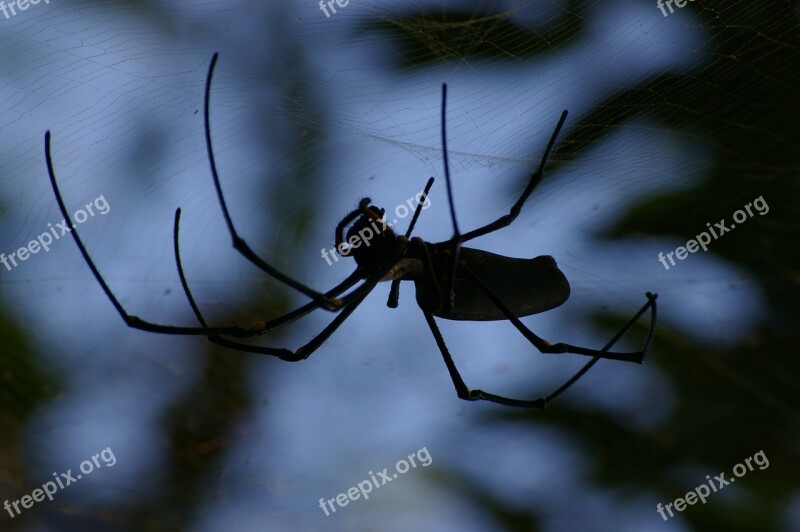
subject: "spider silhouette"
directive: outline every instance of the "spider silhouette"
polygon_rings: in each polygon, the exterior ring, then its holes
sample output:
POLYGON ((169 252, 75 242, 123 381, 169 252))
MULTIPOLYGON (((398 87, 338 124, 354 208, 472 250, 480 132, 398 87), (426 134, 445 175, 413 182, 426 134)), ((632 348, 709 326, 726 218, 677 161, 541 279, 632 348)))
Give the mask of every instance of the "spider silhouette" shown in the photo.
MULTIPOLYGON (((525 202, 542 178, 548 158, 567 116, 566 109, 561 115, 538 166, 521 195, 508 213, 481 227, 465 233, 460 232, 453 203, 446 142, 446 83, 442 87, 441 127, 444 169, 453 234, 449 240, 433 244, 411 234, 435 179, 429 178, 405 235, 397 235, 384 219, 384 210, 372 204, 371 198, 363 198, 356 209, 347 214, 335 229, 336 250, 355 259, 356 268, 347 278, 325 293, 318 292, 277 269, 258 256, 236 231, 223 195, 212 149, 209 114, 211 81, 218 56, 215 52, 209 65, 204 96, 204 125, 207 152, 216 193, 235 249, 247 260, 270 276, 309 297, 311 301, 286 314, 253 323, 249 326, 212 327, 207 324, 191 292, 182 267, 179 245, 180 207, 175 212, 173 239, 176 266, 185 295, 199 322, 199 327, 176 326, 153 323, 128 314, 106 283, 87 251, 76 228, 71 233, 81 254, 107 297, 129 327, 151 332, 178 335, 203 335, 216 344, 235 350, 263 354, 294 362, 307 358, 332 335, 381 281, 392 281, 387 306, 398 306, 399 282, 406 280, 415 282, 417 301, 443 358, 459 398, 472 401, 485 400, 511 406, 541 408, 576 382, 601 358, 641 363, 652 342, 656 321, 656 294, 646 293, 647 301, 628 323, 602 348, 598 350, 562 343, 551 344, 531 331, 518 318, 547 311, 561 305, 570 295, 569 283, 550 255, 528 259, 512 258, 462 246, 466 242, 510 225, 518 216, 525 202), (510 398, 467 387, 459 374, 434 317, 451 320, 474 321, 509 320, 540 353, 575 353, 593 358, 551 395, 531 400, 510 398), (337 313, 332 321, 307 343, 294 351, 284 348, 248 345, 230 338, 248 338, 276 329, 321 308, 337 313), (650 327, 642 350, 633 352, 617 352, 609 350, 650 308, 650 327), (354 246, 351 239, 362 233, 371 226, 369 245, 354 246), (364 282, 340 298, 360 281, 364 282)), ((57 185, 51 157, 51 136, 48 130, 45 135, 45 154, 49 177, 60 209, 65 219, 74 227, 57 185)))

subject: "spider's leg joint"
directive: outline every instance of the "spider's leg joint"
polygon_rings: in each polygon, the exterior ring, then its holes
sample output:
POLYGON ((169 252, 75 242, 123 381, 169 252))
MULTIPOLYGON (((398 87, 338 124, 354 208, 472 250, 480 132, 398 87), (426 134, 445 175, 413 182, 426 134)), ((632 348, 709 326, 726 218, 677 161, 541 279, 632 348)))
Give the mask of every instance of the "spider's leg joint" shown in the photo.
POLYGON ((477 401, 481 399, 481 396, 483 392, 480 390, 469 390, 469 392, 464 396, 460 396, 460 398, 469 401, 477 401))
POLYGON ((264 321, 255 321, 250 325, 249 330, 251 332, 256 333, 260 333, 264 332, 267 328, 267 323, 264 321))
POLYGON ((545 339, 544 343, 548 346, 548 352, 553 353, 566 353, 570 351, 567 345, 563 343, 549 344, 545 339))
POLYGON ((318 304, 327 310, 334 311, 338 310, 343 307, 344 303, 342 300, 337 298, 331 299, 321 296, 318 300, 318 304))

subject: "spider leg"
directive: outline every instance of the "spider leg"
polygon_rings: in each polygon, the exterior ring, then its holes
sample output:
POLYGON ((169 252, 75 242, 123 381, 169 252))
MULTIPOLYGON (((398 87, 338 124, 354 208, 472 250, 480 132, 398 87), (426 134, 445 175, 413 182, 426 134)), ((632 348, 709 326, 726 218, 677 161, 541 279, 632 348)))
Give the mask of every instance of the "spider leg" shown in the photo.
MULTIPOLYGON (((437 292, 440 301, 444 300, 444 296, 432 264, 432 260, 426 243, 420 237, 414 237, 410 244, 416 248, 419 248, 422 252, 422 259, 426 274, 437 292)), ((399 292, 395 292, 395 284, 399 287, 400 280, 394 280, 392 283, 392 287, 387 305, 391 308, 395 308, 397 305, 397 300, 396 296, 399 296, 399 292), (392 299, 394 295, 396 299, 392 299)))
POLYGON ((444 82, 442 86, 441 136, 443 151, 443 159, 449 208, 453 227, 453 235, 450 241, 452 246, 452 254, 453 258, 451 272, 450 284, 448 288, 448 297, 446 300, 446 305, 448 309, 454 307, 455 297, 455 284, 457 268, 459 261, 460 250, 463 239, 458 226, 454 205, 452 193, 452 188, 447 151, 446 130, 446 110, 447 86, 444 82))
POLYGON ((656 301, 657 294, 647 293, 648 302, 644 308, 651 307, 651 320, 647 338, 643 347, 640 351, 632 352, 617 352, 597 350, 561 343, 552 344, 535 334, 521 322, 487 285, 465 265, 461 264, 461 268, 493 302, 522 334, 542 353, 551 354, 572 353, 606 359, 634 362, 641 364, 653 340, 657 314, 656 301))
MULTIPOLYGON (((424 204, 427 200, 428 193, 434 181, 434 177, 430 177, 423 191, 422 196, 423 200, 419 202, 413 216, 405 235, 406 238, 409 238, 418 219, 424 204)), ((389 296, 387 302, 387 306, 390 308, 396 308, 399 303, 399 290, 401 279, 396 279, 392 281, 389 296)))
MULTIPOLYGON (((219 336, 208 336, 209 341, 218 345, 239 351, 276 356, 282 360, 294 362, 306 359, 326 341, 358 307, 374 288, 377 282, 372 283, 366 282, 361 286, 369 288, 359 293, 358 297, 346 303, 342 309, 326 327, 310 341, 293 352, 289 349, 264 346, 255 346, 229 340, 219 336)), ((183 277, 183 284, 184 290, 197 317, 201 324, 205 322, 189 290, 188 285, 183 277)))
MULTIPOLYGON (((365 282, 342 299, 343 305, 340 311, 329 325, 307 343, 293 352, 289 349, 264 346, 255 346, 233 341, 217 335, 209 335, 208 338, 212 343, 235 350, 274 356, 286 361, 298 361, 307 358, 327 340, 356 309, 370 293, 385 274, 392 268, 405 252, 407 245, 406 239, 397 239, 396 249, 393 254, 374 272, 369 276, 365 282)), ((191 292, 182 267, 179 246, 179 228, 180 208, 176 212, 174 238, 174 248, 178 272, 184 292, 198 320, 203 327, 208 326, 191 292)), ((296 310, 293 319, 297 319, 303 309, 307 309, 304 314, 316 308, 313 302, 296 310)), ((338 285, 337 289, 342 287, 361 272, 357 269, 348 279, 338 285)), ((270 329, 265 328, 258 332, 263 332, 270 329)))
MULTIPOLYGON (((272 319, 254 322, 248 329, 252 333, 250 336, 273 330, 296 320, 319 308, 318 304, 312 301, 290 312, 272 319)), ((177 270, 185 291, 188 290, 182 265, 179 243, 179 233, 181 210, 179 207, 175 214, 173 236, 174 252, 177 270)), ((356 284, 362 277, 361 271, 357 269, 333 288, 325 293, 325 297, 335 297, 356 284)), ((228 334, 226 333, 219 333, 207 327, 205 320, 199 319, 208 332, 207 335, 228 334)), ((190 303, 194 308, 194 299, 190 293, 186 293, 190 303)), ((193 308, 197 316, 199 311, 193 308)))
POLYGON ((50 180, 60 211, 71 228, 71 234, 81 254, 106 296, 129 327, 151 332, 180 335, 193 335, 224 334, 237 337, 247 337, 256 334, 245 327, 218 327, 214 328, 169 326, 145 321, 134 315, 129 315, 117 298, 112 292, 88 253, 80 237, 76 226, 66 208, 55 178, 51 155, 50 131, 46 131, 45 136, 45 154, 47 167, 50 180))
POLYGON ((542 179, 545 166, 556 139, 566 119, 568 112, 564 110, 546 148, 537 171, 531 175, 530 180, 522 194, 507 214, 500 217, 496 220, 484 226, 468 232, 461 236, 460 241, 464 242, 495 231, 511 224, 519 214, 525 202, 530 195, 542 179))
POLYGON ((399 304, 399 297, 400 279, 394 279, 391 284, 390 291, 387 301, 387 307, 392 308, 397 308, 399 304))
POLYGON ((485 400, 510 406, 514 406, 543 409, 546 405, 545 399, 529 400, 523 400, 513 399, 485 392, 479 389, 471 390, 467 387, 460 375, 456 366, 446 346, 441 333, 432 315, 428 312, 423 310, 423 313, 445 362, 459 398, 470 401, 485 400))
MULTIPOLYGON (((489 393, 478 389, 470 390, 463 381, 446 346, 442 335, 432 315, 426 311, 423 311, 424 315, 445 362, 459 398, 471 401, 484 400, 510 406, 544 409, 551 401, 570 387, 586 373, 601 358, 596 356, 554 392, 547 396, 533 400, 523 400, 510 398, 489 393)), ((647 299, 649 300, 630 321, 599 351, 606 352, 633 326, 650 305, 655 305, 655 297, 647 299)))
MULTIPOLYGON (((600 351, 605 352, 609 350, 639 319, 651 305, 654 307, 653 311, 655 312, 655 302, 656 294, 651 299, 648 292, 648 301, 629 321, 600 351)), ((570 387, 595 365, 601 358, 596 356, 588 362, 577 372, 560 387, 546 398, 547 403, 552 400, 570 387)))
MULTIPOLYGON (((320 307, 316 301, 312 301, 284 315, 268 320, 254 322, 250 328, 258 334, 279 328, 304 316, 320 307)), ((361 278, 361 272, 357 269, 344 280, 333 288, 324 293, 326 297, 335 297, 347 290, 357 283, 361 278)))
POLYGON ((442 107, 441 114, 442 118, 441 131, 444 167, 450 212, 453 228, 453 235, 450 240, 452 248, 452 263, 450 283, 446 302, 447 308, 453 308, 455 300, 455 284, 460 252, 461 244, 476 237, 484 235, 511 224, 519 214, 524 203, 543 177, 543 171, 552 148, 568 114, 565 109, 562 114, 552 135, 541 161, 538 170, 532 175, 528 184, 520 197, 512 207, 509 213, 486 225, 462 235, 459 230, 454 207, 447 151, 446 130, 446 110, 447 84, 442 85, 442 107))
POLYGON ((244 258, 269 275, 306 295, 314 300, 318 306, 333 311, 341 307, 343 302, 335 299, 331 300, 321 293, 310 288, 276 269, 256 254, 237 232, 231 218, 223 195, 213 153, 210 131, 210 89, 214 70, 218 57, 218 53, 214 53, 209 68, 206 80, 204 102, 204 123, 207 152, 215 188, 232 241, 233 246, 244 258))
MULTIPOLYGON (((133 328, 150 332, 179 335, 225 335, 242 338, 253 336, 267 330, 271 330, 291 322, 320 307, 316 302, 311 302, 282 316, 267 321, 257 322, 249 327, 232 326, 228 327, 186 327, 157 324, 143 320, 136 316, 128 314, 117 298, 112 292, 97 268, 85 247, 72 220, 67 211, 55 177, 52 162, 50 146, 50 132, 45 133, 45 153, 49 176, 59 208, 65 220, 69 222, 73 238, 82 256, 105 294, 127 325, 133 328)), ((326 293, 326 297, 334 297, 356 284, 361 277, 360 272, 356 271, 338 285, 326 293)), ((176 211, 176 232, 180 213, 176 211)))
MULTIPOLYGON (((255 346, 233 341, 219 336, 208 336, 209 341, 217 345, 238 351, 275 356, 285 361, 294 362, 306 359, 328 339, 355 310, 370 292, 368 291, 357 299, 345 305, 328 326, 310 341, 293 352, 289 349, 264 346, 255 346)), ((204 322, 199 310, 194 308, 199 321, 204 322)), ((191 297, 188 287, 184 286, 187 297, 191 297)))

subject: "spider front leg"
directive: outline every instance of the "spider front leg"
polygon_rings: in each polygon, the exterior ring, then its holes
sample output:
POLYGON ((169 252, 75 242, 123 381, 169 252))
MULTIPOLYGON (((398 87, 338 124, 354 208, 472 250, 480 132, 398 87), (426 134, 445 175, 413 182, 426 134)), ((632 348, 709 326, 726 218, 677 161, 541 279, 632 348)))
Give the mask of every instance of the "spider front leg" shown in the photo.
MULTIPOLYGON (((178 335, 225 335, 240 338, 251 337, 267 330, 274 329, 297 319, 320 307, 315 300, 285 315, 267 321, 257 322, 249 327, 236 326, 224 327, 189 327, 165 325, 149 322, 127 312, 103 278, 81 239, 76 226, 67 210, 55 177, 51 153, 51 135, 48 130, 45 135, 45 155, 49 178, 61 213, 72 228, 71 234, 82 256, 104 293, 127 325, 132 328, 150 332, 178 335)), ((360 278, 359 271, 353 274, 325 294, 326 298, 335 297, 357 283, 360 278)), ((176 211, 175 228, 176 236, 180 215, 180 208, 176 211)))
POLYGON ((99 285, 118 313, 129 327, 150 332, 179 335, 194 335, 223 334, 238 337, 247 337, 252 336, 256 333, 245 327, 218 327, 214 328, 198 327, 184 327, 158 324, 143 320, 136 316, 128 313, 106 283, 87 251, 80 237, 76 226, 67 210, 55 178, 51 154, 51 134, 48 130, 45 134, 45 158, 50 181, 60 210, 64 218, 72 228, 70 232, 84 260, 89 267, 99 285))
POLYGON ((244 239, 240 237, 234 226, 223 195, 217 170, 212 145, 210 130, 210 89, 214 70, 218 57, 218 53, 213 54, 206 79, 204 103, 204 125, 206 145, 209 162, 215 188, 225 221, 232 240, 233 247, 247 260, 267 274, 313 299, 317 306, 329 310, 334 311, 342 307, 343 302, 336 299, 331 300, 325 295, 310 288, 276 269, 256 254, 244 239))
MULTIPOLYGON (((406 251, 408 243, 404 237, 399 237, 395 243, 395 249, 385 262, 367 277, 363 284, 342 298, 343 306, 332 322, 307 343, 294 351, 288 349, 263 346, 254 346, 237 342, 224 338, 219 335, 208 335, 208 340, 215 344, 235 350, 278 357, 282 360, 294 362, 307 358, 327 340, 357 308, 381 280, 402 257, 406 251)), ((185 276, 180 256, 179 237, 180 208, 176 212, 174 230, 174 250, 177 267, 182 287, 191 307, 202 327, 207 328, 207 324, 192 294, 185 276)), ((292 313, 295 320, 299 317, 302 310, 312 307, 309 311, 317 307, 312 302, 292 313)), ((341 287, 351 279, 358 279, 361 275, 361 270, 357 269, 346 281, 340 284, 337 288, 341 287)), ((258 332, 265 332, 269 329, 269 322, 263 322, 265 327, 258 332)), ((277 319, 282 320, 286 316, 277 319)), ((333 293, 329 291, 326 295, 333 293)))

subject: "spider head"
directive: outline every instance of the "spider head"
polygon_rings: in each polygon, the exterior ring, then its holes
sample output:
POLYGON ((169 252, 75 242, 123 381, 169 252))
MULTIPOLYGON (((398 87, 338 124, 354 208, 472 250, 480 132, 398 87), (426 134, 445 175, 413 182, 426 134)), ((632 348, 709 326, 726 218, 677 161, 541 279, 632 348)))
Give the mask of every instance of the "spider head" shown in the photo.
POLYGON ((370 198, 363 198, 359 204, 359 208, 348 214, 337 227, 336 234, 336 249, 340 255, 347 257, 352 256, 360 268, 370 271, 379 266, 384 259, 391 254, 396 235, 384 218, 385 210, 370 204, 370 198), (353 222, 347 231, 344 236, 344 228, 349 222, 353 222))

